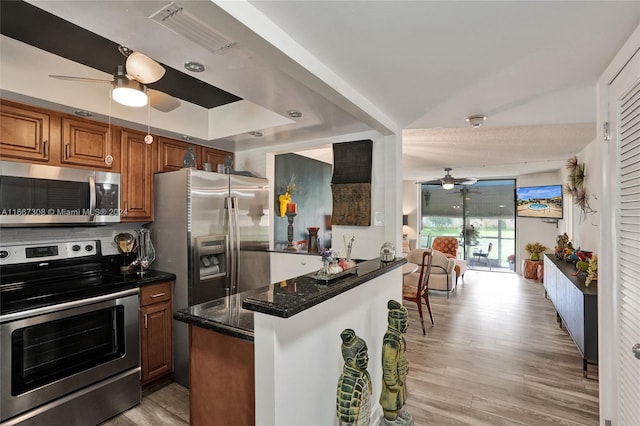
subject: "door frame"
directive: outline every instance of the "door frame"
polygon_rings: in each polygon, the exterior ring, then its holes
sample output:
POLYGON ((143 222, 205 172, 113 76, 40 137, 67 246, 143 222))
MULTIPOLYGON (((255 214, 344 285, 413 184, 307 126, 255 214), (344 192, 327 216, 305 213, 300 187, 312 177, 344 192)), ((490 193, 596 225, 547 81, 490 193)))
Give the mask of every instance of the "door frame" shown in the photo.
MULTIPOLYGON (((619 384, 617 363, 619 356, 619 334, 618 279, 616 245, 616 236, 618 232, 614 209, 602 209, 600 220, 599 275, 598 295, 599 377, 600 424, 604 426, 609 419, 614 425, 618 424, 619 412, 619 384)), ((638 26, 621 48, 600 78, 596 86, 597 106, 597 140, 601 141, 602 169, 602 186, 603 206, 615 206, 619 197, 619 190, 615 184, 617 178, 616 137, 612 134, 610 140, 604 140, 604 123, 609 122, 610 107, 615 109, 615 105, 609 105, 610 85, 620 73, 627 63, 640 48, 640 26, 638 26)))

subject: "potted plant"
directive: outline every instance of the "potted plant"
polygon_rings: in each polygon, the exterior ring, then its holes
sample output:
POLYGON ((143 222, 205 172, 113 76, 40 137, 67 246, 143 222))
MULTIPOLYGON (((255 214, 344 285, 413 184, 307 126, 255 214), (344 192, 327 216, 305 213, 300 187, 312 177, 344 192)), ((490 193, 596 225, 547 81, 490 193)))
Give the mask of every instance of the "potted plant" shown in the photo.
POLYGON ((540 259, 540 253, 546 252, 547 248, 547 247, 542 244, 538 242, 534 242, 536 243, 527 243, 525 247, 525 250, 529 253, 530 257, 530 259, 536 261, 540 259))
POLYGON ((466 245, 471 246, 475 246, 478 244, 479 230, 473 225, 465 225, 467 226, 463 226, 463 232, 462 232, 464 239, 466 245))

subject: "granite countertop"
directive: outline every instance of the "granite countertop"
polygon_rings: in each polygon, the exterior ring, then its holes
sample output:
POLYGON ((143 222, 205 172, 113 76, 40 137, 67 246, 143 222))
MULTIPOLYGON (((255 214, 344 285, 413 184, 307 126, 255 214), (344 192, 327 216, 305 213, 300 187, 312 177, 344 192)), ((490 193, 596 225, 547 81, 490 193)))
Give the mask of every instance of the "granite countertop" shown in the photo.
POLYGON ((172 273, 157 270, 149 269, 141 276, 136 274, 136 278, 138 285, 142 285, 152 283, 166 281, 176 281, 176 275, 172 273))
POLYGON ((284 318, 288 318, 360 285, 389 271, 400 267, 407 262, 405 258, 397 258, 391 262, 384 263, 377 258, 358 263, 355 273, 350 273, 329 282, 317 281, 311 273, 267 286, 179 310, 174 315, 175 319, 186 323, 226 334, 253 342, 254 336, 253 311, 284 318))
POLYGON ((243 300, 243 308, 283 318, 288 318, 364 283, 393 269, 401 267, 406 262, 406 258, 397 258, 393 261, 384 263, 377 258, 358 263, 355 273, 346 275, 328 283, 316 280, 313 274, 304 275, 265 287, 260 293, 249 296, 243 300))
POLYGON ((254 331, 253 312, 242 308, 242 298, 251 291, 230 296, 182 309, 174 313, 174 319, 192 325, 218 332, 252 342, 254 341, 254 331))

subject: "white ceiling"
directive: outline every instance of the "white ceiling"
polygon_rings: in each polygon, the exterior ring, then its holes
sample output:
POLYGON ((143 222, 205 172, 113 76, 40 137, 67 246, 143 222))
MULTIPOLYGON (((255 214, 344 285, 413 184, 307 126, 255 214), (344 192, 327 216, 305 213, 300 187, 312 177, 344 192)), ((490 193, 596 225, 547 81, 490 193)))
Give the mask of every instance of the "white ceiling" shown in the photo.
MULTIPOLYGON (((287 1, 179 1, 175 2, 239 44, 223 54, 215 54, 148 19, 168 1, 35 1, 30 3, 180 70, 186 60, 197 60, 206 64, 207 72, 195 76, 284 117, 289 109, 303 110, 305 116, 295 123, 266 128, 252 128, 250 116, 238 135, 212 140, 209 136, 216 111, 201 112, 195 105, 184 104, 175 112, 152 116, 153 128, 182 133, 192 128, 195 141, 238 151, 374 129, 385 134, 403 131, 404 179, 424 180, 442 176, 444 167, 453 167, 453 176, 497 177, 560 169, 565 160, 595 139, 596 98, 595 83, 609 62, 640 21, 640 1, 586 1, 287 1), (471 130, 464 118, 477 113, 488 115, 484 127, 471 130), (266 136, 257 139, 247 134, 251 130, 262 130, 266 136)), ((88 73, 86 67, 65 64, 62 72, 41 66, 23 75, 31 75, 30 83, 21 85, 12 70, 33 68, 33 56, 21 64, 20 49, 4 49, 11 44, 2 38, 2 90, 35 98, 44 92, 33 90, 34 81, 47 83, 47 101, 106 113, 102 97, 98 103, 77 99, 60 98, 50 86, 61 84, 46 78, 46 74, 88 73)), ((147 115, 115 110, 114 115, 145 124, 147 115)), ((83 89, 80 94, 87 98, 93 89, 83 89)))

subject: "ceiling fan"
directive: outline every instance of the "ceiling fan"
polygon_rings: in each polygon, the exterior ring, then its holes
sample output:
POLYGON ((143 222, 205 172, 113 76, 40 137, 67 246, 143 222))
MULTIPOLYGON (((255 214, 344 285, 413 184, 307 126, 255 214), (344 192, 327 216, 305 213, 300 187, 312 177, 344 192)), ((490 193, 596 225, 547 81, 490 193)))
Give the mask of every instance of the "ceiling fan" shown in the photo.
POLYGON ((160 91, 148 88, 145 86, 161 79, 166 71, 164 67, 154 60, 140 52, 136 52, 124 46, 119 46, 118 50, 127 58, 125 65, 117 65, 112 80, 97 79, 59 75, 49 75, 50 77, 63 80, 104 83, 112 83, 112 99, 125 106, 140 107, 148 104, 159 111, 168 112, 180 106, 180 101, 175 97, 160 91))
POLYGON ((429 184, 441 184, 444 190, 449 190, 454 188, 455 184, 468 185, 472 185, 477 182, 477 178, 455 178, 450 174, 451 168, 445 168, 445 175, 443 178, 437 179, 430 181, 424 183, 429 184))

